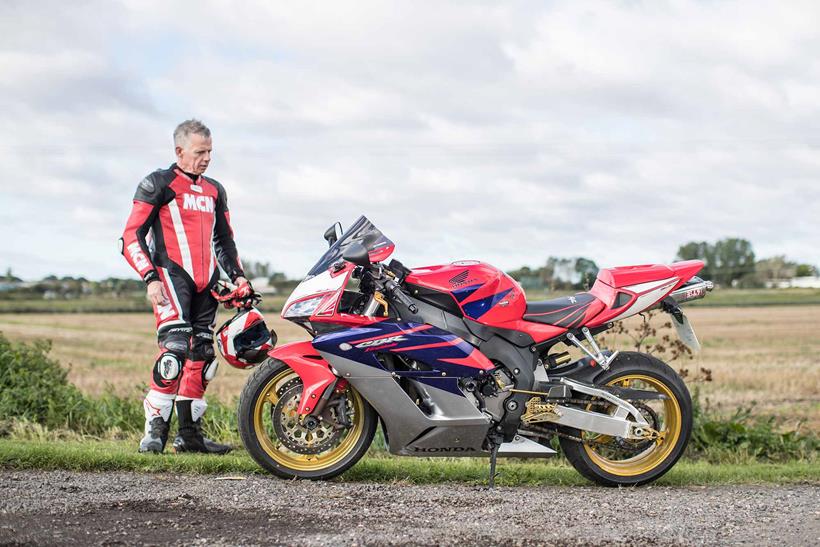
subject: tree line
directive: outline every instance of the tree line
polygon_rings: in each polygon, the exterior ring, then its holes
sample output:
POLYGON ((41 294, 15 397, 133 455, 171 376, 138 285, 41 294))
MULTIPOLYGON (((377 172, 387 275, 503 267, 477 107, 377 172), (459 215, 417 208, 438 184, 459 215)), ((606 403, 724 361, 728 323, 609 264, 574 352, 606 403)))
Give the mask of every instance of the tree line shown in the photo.
MULTIPOLYGON (((789 260, 785 255, 757 259, 750 241, 740 238, 725 238, 712 243, 704 241, 685 243, 679 247, 674 260, 678 261, 695 259, 704 260, 705 268, 698 274, 701 278, 710 280, 723 287, 754 288, 762 288, 770 281, 790 279, 795 277, 818 276, 818 268, 813 265, 789 260)), ((550 256, 543 266, 534 268, 526 266, 507 273, 520 282, 525 289, 571 290, 586 290, 593 284, 599 268, 593 260, 585 257, 562 257, 550 256)))
POLYGON ((815 276, 819 274, 815 265, 791 261, 784 255, 760 259, 756 259, 752 244, 747 240, 739 238, 725 238, 712 243, 704 242, 690 242, 680 246, 675 260, 701 259, 706 263, 699 276, 713 281, 717 284, 725 287, 756 288, 764 287, 767 281, 790 279, 796 277, 815 276))
MULTIPOLYGON (((693 241, 680 245, 674 260, 700 259, 706 263, 699 276, 724 287, 761 288, 771 281, 818 275, 818 268, 814 265, 789 260, 783 255, 757 259, 750 241, 740 238, 725 238, 712 243, 704 241, 693 241)), ((90 281, 83 277, 58 276, 52 275, 18 288, 13 287, 23 281, 8 268, 5 275, 0 276, 0 284, 6 284, 2 293, 6 298, 28 296, 69 298, 87 296, 104 296, 117 297, 144 292, 144 284, 138 279, 109 278, 98 281, 90 281)), ((586 257, 567 257, 549 256, 543 266, 537 267, 526 266, 507 272, 526 289, 546 289, 550 291, 569 290, 588 290, 595 281, 599 268, 595 261, 586 257)), ((284 294, 290 292, 300 280, 289 279, 283 272, 275 271, 269 262, 243 261, 243 268, 249 280, 263 278, 284 294)))

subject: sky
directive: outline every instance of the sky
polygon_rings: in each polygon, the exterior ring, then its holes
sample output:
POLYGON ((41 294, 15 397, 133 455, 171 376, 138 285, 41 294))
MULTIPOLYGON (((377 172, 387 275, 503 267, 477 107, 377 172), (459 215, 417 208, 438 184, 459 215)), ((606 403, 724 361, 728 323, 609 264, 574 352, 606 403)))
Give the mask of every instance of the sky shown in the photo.
POLYGON ((758 257, 785 255, 793 261, 820 264, 820 3, 735 1, 513 2, 388 2, 148 1, 64 2, 4 0, 0 5, 0 186, 0 268, 30 280, 50 274, 135 277, 117 247, 136 185, 147 173, 174 162, 172 132, 177 123, 192 116, 203 120, 213 131, 214 158, 207 173, 225 186, 240 255, 300 278, 326 249, 322 232, 336 220, 347 226, 363 213, 397 244, 394 257, 411 267, 475 258, 505 269, 542 265, 549 256, 586 256, 602 267, 672 261, 680 244, 740 236, 751 241, 758 257))

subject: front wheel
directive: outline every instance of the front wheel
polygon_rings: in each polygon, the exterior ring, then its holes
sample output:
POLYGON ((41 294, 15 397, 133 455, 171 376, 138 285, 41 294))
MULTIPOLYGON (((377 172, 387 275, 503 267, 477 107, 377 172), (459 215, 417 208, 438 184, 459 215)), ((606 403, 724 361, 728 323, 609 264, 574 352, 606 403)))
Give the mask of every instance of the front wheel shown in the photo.
MULTIPOLYGON (((668 471, 683 454, 691 435, 693 417, 691 397, 682 379, 667 365, 655 357, 646 354, 631 352, 622 352, 607 372, 596 377, 594 384, 627 387, 640 390, 654 391, 666 395, 665 399, 632 401, 657 434, 653 439, 633 440, 572 430, 568 432, 583 442, 567 438, 560 438, 561 446, 570 463, 585 477, 604 486, 639 485, 654 481, 668 471)), ((615 409, 592 400, 585 410, 607 412, 615 409)))
POLYGON ((350 384, 343 389, 336 389, 318 419, 305 421, 297 411, 302 392, 302 380, 286 363, 270 358, 258 366, 249 378, 240 396, 238 411, 238 425, 242 442, 252 458, 264 468, 279 477, 319 480, 329 479, 343 473, 363 456, 371 444, 377 425, 377 416, 374 410, 350 384))

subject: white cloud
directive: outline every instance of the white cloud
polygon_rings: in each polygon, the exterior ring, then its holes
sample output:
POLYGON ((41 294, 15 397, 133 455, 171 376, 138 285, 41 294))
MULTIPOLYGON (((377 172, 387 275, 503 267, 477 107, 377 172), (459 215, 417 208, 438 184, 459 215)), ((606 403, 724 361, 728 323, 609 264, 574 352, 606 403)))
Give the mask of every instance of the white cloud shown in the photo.
POLYGON ((398 244, 397 257, 412 266, 462 258, 480 258, 507 268, 541 263, 550 255, 586 255, 605 265, 671 260, 681 242, 747 236, 760 256, 785 253, 798 260, 820 264, 820 226, 820 143, 815 135, 820 113, 820 39, 817 3, 707 2, 559 2, 463 3, 403 2, 204 3, 193 2, 3 3, 0 7, 0 157, 4 169, 0 218, 16 234, 0 250, 0 260, 29 278, 47 274, 128 275, 129 269, 113 249, 129 209, 133 189, 145 173, 173 162, 170 135, 175 123, 192 115, 204 119, 214 131, 216 156, 210 172, 227 186, 240 251, 244 257, 265 260, 293 276, 302 274, 323 250, 322 231, 337 218, 346 224, 366 213, 398 244))

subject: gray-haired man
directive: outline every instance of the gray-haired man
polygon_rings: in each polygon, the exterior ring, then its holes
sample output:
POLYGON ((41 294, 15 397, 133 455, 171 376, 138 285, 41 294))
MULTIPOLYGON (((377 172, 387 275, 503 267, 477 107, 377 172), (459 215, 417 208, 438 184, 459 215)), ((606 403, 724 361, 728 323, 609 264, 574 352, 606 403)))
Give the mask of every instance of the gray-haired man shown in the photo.
POLYGON ((144 280, 156 318, 159 352, 153 366, 151 388, 144 401, 146 419, 145 434, 138 449, 142 452, 162 452, 166 443, 175 400, 179 424, 179 434, 174 441, 175 450, 225 454, 231 448, 202 437, 201 420, 207 406, 203 398, 207 384, 214 377, 217 367, 213 346, 213 330, 217 304, 209 290, 219 277, 218 262, 235 284, 246 283, 234 241, 224 188, 220 183, 203 175, 210 162, 212 147, 210 130, 198 120, 187 120, 179 125, 174 132, 176 162, 169 167, 152 172, 139 183, 121 243, 123 256, 144 280))

